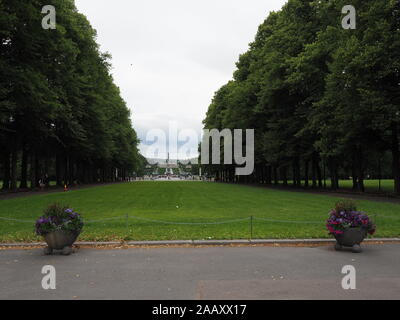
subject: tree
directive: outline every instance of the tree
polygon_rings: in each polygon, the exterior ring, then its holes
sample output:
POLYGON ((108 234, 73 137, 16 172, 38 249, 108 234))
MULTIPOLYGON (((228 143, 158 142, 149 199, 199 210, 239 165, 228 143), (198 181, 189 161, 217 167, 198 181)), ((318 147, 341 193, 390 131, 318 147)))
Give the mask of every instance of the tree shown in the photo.
MULTIPOLYGON (((204 122, 206 128, 256 128, 256 157, 257 167, 255 175, 247 180, 265 183, 282 180, 285 185, 291 177, 295 186, 309 186, 310 168, 313 187, 323 186, 322 179, 326 180, 325 168, 329 169, 332 188, 338 188, 340 177, 352 176, 355 190, 364 191, 364 180, 368 171, 378 176, 375 161, 383 158, 387 151, 392 152, 392 175, 395 181, 395 191, 400 194, 399 99, 399 37, 400 5, 398 1, 377 0, 372 3, 356 0, 354 5, 357 9, 357 30, 344 30, 341 25, 341 11, 346 2, 342 0, 316 1, 290 0, 279 12, 272 12, 260 27, 254 41, 247 52, 240 56, 233 80, 216 93, 204 122), (287 171, 291 165, 292 172, 287 171), (324 169, 322 174, 321 161, 324 169)), ((226 166, 217 170, 217 174, 226 175, 226 166)))
POLYGON ((96 31, 92 29, 85 16, 77 12, 73 0, 54 0, 52 4, 57 7, 57 28, 53 30, 44 30, 41 25, 42 16, 41 12, 42 2, 37 0, 1 0, 0 5, 2 13, 0 20, 1 51, 0 104, 0 145, 4 151, 2 155, 2 165, 3 189, 17 190, 17 180, 21 180, 20 188, 26 188, 30 179, 32 188, 37 187, 38 181, 46 175, 52 175, 56 180, 58 185, 126 180, 134 169, 139 170, 143 163, 138 150, 138 141, 136 133, 131 124, 130 113, 117 88, 110 74, 110 55, 101 53, 96 42, 96 31))

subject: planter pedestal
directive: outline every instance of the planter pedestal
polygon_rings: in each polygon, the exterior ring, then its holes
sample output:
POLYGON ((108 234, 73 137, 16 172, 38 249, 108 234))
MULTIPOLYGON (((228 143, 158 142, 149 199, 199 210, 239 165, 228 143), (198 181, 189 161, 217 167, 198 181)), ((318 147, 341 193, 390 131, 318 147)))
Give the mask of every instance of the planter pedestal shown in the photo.
MULTIPOLYGON (((362 249, 360 245, 356 244, 352 246, 351 246, 353 254, 354 253, 362 253, 363 250, 362 249)), ((350 247, 348 246, 343 246, 338 243, 335 244, 335 249, 336 251, 340 251, 343 250, 344 247, 350 247)))
POLYGON ((335 246, 335 250, 339 251, 343 249, 343 247, 347 247, 352 248, 352 252, 355 253, 361 253, 362 251, 361 244, 365 238, 366 238, 368 233, 366 229, 361 227, 356 227, 358 228, 351 228, 346 230, 343 234, 339 235, 335 235, 337 242, 335 246))
POLYGON ((59 250, 64 255, 70 255, 73 251, 72 246, 78 237, 80 233, 74 233, 63 231, 55 231, 47 234, 44 238, 48 246, 44 250, 44 255, 51 255, 54 250, 59 250))

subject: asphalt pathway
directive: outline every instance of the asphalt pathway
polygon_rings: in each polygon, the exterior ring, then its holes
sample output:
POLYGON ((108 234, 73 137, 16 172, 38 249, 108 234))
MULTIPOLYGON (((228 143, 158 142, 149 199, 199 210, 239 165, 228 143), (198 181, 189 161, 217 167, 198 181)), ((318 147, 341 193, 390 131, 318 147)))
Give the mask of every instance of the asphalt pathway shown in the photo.
POLYGON ((69 299, 127 299, 172 300, 181 299, 198 300, 231 299, 235 300, 298 299, 400 299, 400 244, 395 244, 365 246, 363 254, 354 254, 348 251, 336 252, 331 246, 313 247, 245 247, 163 248, 139 248, 120 250, 81 249, 71 256, 44 256, 42 249, 22 250, 0 250, 0 299, 69 299), (343 290, 341 282, 343 278, 342 268, 347 265, 353 265, 357 272, 357 290, 343 290), (44 265, 53 265, 56 271, 56 290, 44 290, 41 283, 44 276, 41 272, 44 265))

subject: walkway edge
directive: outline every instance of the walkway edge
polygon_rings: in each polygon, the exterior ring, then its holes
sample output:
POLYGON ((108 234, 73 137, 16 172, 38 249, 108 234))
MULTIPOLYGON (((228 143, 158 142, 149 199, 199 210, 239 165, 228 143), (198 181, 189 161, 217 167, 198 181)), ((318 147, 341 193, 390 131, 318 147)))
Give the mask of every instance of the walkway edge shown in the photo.
MULTIPOLYGON (((187 240, 165 241, 139 241, 117 242, 77 242, 76 245, 81 246, 91 246, 95 247, 106 246, 135 246, 139 247, 160 246, 221 246, 248 245, 319 245, 334 244, 336 241, 332 239, 257 239, 252 240, 187 240)), ((38 243, 8 243, 0 244, 0 248, 43 247, 47 245, 42 242, 38 243)), ((389 243, 400 243, 400 238, 378 238, 374 239, 366 239, 363 243, 378 243, 382 244, 389 243)))

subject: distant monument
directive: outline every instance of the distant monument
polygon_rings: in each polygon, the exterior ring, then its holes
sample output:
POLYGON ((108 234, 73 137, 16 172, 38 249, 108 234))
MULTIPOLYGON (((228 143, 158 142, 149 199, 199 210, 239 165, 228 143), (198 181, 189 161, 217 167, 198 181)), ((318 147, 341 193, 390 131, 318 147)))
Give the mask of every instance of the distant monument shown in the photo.
POLYGON ((148 170, 152 169, 153 170, 152 175, 155 176, 160 175, 160 174, 165 176, 170 177, 178 173, 179 169, 179 165, 176 162, 176 160, 172 160, 170 159, 170 155, 168 152, 168 157, 166 160, 158 159, 148 159, 149 166, 148 170))
POLYGON ((170 176, 174 174, 173 168, 175 168, 178 166, 171 164, 170 163, 170 155, 168 152, 168 157, 166 161, 165 175, 170 176))

